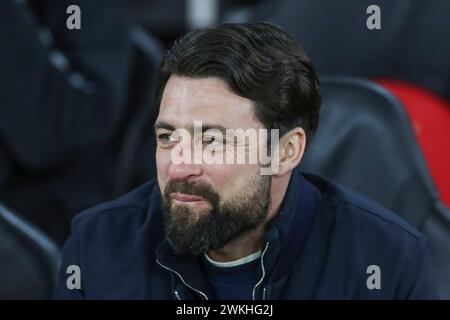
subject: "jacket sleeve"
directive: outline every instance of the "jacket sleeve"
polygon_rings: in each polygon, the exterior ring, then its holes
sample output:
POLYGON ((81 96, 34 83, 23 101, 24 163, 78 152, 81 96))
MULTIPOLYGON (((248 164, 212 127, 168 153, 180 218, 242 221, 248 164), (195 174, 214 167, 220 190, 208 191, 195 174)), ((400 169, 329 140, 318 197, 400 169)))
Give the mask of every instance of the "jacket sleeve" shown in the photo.
POLYGON ((0 140, 8 147, 9 151, 22 166, 34 170, 45 170, 59 165, 87 148, 95 148, 109 142, 118 128, 124 105, 132 52, 129 34, 129 25, 117 0, 111 1, 68 0, 54 1, 43 0, 38 2, 41 13, 41 25, 31 22, 39 19, 29 19, 24 10, 12 0, 0 1, 0 85, 2 93, 0 99, 0 140), (67 19, 70 15, 65 11, 70 4, 77 4, 81 10, 81 30, 69 30, 66 26, 67 19))
POLYGON ((418 243, 418 244, 408 257, 409 260, 403 273, 398 292, 397 299, 417 299, 421 300, 430 299, 439 299, 439 295, 437 290, 435 277, 430 256, 425 238, 422 238, 418 243))

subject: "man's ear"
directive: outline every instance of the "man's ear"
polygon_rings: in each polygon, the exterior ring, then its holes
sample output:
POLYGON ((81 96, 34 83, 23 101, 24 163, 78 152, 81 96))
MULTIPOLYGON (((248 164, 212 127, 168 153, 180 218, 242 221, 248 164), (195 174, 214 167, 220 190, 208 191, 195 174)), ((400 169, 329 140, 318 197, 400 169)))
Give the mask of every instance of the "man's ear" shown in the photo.
POLYGON ((300 127, 296 127, 285 134, 281 137, 280 142, 278 146, 278 170, 275 169, 273 175, 276 176, 282 176, 290 172, 297 166, 298 166, 303 156, 306 146, 306 134, 304 130, 300 127))

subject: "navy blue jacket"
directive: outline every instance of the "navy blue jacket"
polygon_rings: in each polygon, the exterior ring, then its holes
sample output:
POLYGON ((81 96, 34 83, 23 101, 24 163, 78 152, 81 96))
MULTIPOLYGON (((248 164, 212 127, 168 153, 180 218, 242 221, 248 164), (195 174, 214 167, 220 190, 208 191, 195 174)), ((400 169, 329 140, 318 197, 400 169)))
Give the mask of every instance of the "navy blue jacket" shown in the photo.
MULTIPOLYGON (((402 219, 365 197, 321 177, 301 173, 297 168, 293 174, 279 213, 269 223, 265 233, 258 279, 253 291, 253 299, 421 299, 438 298, 425 238, 402 219)), ((201 263, 195 258, 182 255, 175 255, 165 239, 160 206, 160 193, 155 180, 112 202, 100 205, 76 216, 72 223, 72 233, 65 245, 56 297, 74 299, 80 298, 95 299, 99 298, 128 299, 214 299, 214 295, 202 270, 201 263), (81 289, 68 289, 66 283, 72 272, 66 273, 68 265, 79 265, 81 272, 81 289)))

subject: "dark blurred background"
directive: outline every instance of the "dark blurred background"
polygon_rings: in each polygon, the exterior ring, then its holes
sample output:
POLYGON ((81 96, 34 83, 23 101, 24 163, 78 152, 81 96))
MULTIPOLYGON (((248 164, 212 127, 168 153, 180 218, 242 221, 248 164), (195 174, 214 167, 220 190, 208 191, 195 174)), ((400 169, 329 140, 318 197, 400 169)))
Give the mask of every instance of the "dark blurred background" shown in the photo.
POLYGON ((50 298, 61 247, 70 232, 70 220, 80 211, 123 194, 155 176, 153 114, 154 77, 164 53, 178 37, 195 28, 226 22, 270 22, 281 26, 299 42, 313 62, 324 84, 323 123, 309 157, 305 158, 305 169, 326 175, 369 195, 407 219, 430 239, 442 295, 450 299, 450 106, 450 0, 116 0, 1 0, 0 8, 0 298, 50 298), (324 132, 333 126, 343 129, 339 115, 344 113, 343 100, 358 107, 343 119, 345 125, 360 121, 346 141, 332 141, 324 132), (354 96, 361 97, 359 80, 368 90, 395 102, 391 108, 397 114, 387 117, 383 107, 367 107, 374 101, 369 98, 354 100, 354 96), (391 135, 389 147, 374 164, 374 156, 351 164, 343 156, 355 151, 360 155, 372 155, 391 135), (70 30, 66 27, 67 7, 74 4, 81 8, 81 30, 70 30), (365 11, 370 4, 380 7, 381 29, 369 30, 365 24, 371 14, 365 11), (374 139, 362 140, 361 149, 347 141, 371 135, 374 139), (384 132, 370 133, 369 124, 382 123, 384 132), (331 155, 329 145, 342 145, 338 152, 331 155), (381 169, 384 161, 389 163, 392 173, 381 169), (382 173, 366 177, 363 173, 371 171, 382 173), (321 159, 329 160, 320 167, 321 159), (420 218, 410 213, 417 211, 420 218))

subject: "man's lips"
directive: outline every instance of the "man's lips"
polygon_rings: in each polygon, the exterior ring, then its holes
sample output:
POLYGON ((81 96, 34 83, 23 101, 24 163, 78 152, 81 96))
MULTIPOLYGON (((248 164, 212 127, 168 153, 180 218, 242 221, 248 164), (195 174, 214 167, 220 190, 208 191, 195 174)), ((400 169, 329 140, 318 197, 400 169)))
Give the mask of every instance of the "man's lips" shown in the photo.
POLYGON ((180 202, 194 202, 205 201, 205 199, 201 197, 193 195, 186 194, 177 192, 171 194, 172 199, 174 199, 180 202))

